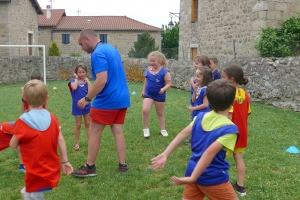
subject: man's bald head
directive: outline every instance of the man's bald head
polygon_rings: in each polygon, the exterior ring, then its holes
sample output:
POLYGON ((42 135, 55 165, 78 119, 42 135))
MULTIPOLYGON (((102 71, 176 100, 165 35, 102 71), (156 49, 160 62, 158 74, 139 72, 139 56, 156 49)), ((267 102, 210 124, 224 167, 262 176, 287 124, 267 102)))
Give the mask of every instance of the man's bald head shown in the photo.
POLYGON ((82 30, 79 34, 79 37, 83 37, 84 38, 89 37, 94 38, 92 37, 97 37, 96 33, 91 29, 86 29, 82 30))

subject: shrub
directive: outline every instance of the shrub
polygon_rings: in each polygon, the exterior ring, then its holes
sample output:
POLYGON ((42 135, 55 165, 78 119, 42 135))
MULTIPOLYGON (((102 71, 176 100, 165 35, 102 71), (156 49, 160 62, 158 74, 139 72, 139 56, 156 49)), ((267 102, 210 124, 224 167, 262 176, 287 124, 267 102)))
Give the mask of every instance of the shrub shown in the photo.
POLYGON ((155 48, 155 39, 151 37, 149 32, 145 31, 147 32, 143 32, 140 38, 135 42, 134 43, 134 48, 131 48, 131 49, 128 54, 129 57, 134 58, 147 58, 147 57, 150 52, 158 50, 158 47, 155 48))
POLYGON ((73 52, 68 55, 71 57, 81 57, 83 56, 79 53, 77 53, 73 52))
POLYGON ((49 45, 48 56, 60 56, 60 52, 56 42, 54 40, 50 46, 49 45))

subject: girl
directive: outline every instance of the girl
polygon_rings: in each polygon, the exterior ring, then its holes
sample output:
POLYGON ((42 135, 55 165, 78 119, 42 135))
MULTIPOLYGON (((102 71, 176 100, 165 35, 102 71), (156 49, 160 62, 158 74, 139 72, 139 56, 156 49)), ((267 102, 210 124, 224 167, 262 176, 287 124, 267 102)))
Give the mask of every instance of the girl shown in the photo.
POLYGON ((248 130, 248 116, 251 112, 250 105, 250 98, 246 91, 239 87, 239 85, 245 85, 248 83, 248 79, 244 76, 242 68, 238 65, 234 64, 231 65, 222 72, 222 78, 229 80, 235 84, 236 88, 236 94, 232 109, 229 112, 229 117, 232 121, 232 122, 238 126, 239 133, 240 133, 236 143, 235 148, 233 152, 234 159, 236 163, 237 175, 237 182, 233 186, 237 193, 238 193, 242 196, 246 196, 246 191, 244 186, 245 174, 245 166, 242 154, 247 146, 248 130))
POLYGON ((161 133, 164 136, 169 136, 165 128, 164 109, 166 97, 166 90, 171 87, 171 77, 170 72, 166 69, 167 65, 167 61, 164 55, 157 51, 149 53, 148 57, 150 64, 145 73, 145 78, 143 90, 141 95, 143 99, 143 106, 142 110, 143 120, 144 130, 143 128, 144 137, 150 137, 150 132, 148 127, 149 119, 149 115, 152 105, 155 104, 157 117, 160 125, 161 133))
POLYGON ((89 116, 90 108, 90 103, 85 106, 84 109, 80 109, 77 105, 78 101, 86 96, 88 92, 88 90, 90 90, 92 86, 88 78, 86 77, 87 73, 87 68, 83 63, 79 63, 75 69, 74 72, 74 78, 72 78, 68 84, 71 93, 72 99, 72 115, 75 116, 75 121, 76 123, 74 131, 75 137, 75 141, 76 143, 74 147, 74 150, 79 150, 80 146, 79 143, 81 124, 82 120, 82 116, 84 117, 84 121, 86 132, 87 137, 89 137, 89 133, 90 115, 89 116))
POLYGON ((196 78, 195 76, 196 83, 193 89, 194 89, 194 91, 192 97, 192 106, 188 106, 188 109, 191 113, 192 111, 192 119, 200 113, 198 112, 209 112, 210 110, 209 103, 206 94, 206 90, 207 86, 212 80, 212 73, 210 68, 205 66, 201 66, 203 67, 199 67, 196 71, 196 78))

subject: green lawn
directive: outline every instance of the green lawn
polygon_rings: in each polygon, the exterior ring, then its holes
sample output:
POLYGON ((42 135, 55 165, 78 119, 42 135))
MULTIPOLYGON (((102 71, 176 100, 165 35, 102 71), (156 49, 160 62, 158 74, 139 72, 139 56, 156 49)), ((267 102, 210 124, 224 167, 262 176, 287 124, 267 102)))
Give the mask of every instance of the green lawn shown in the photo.
MULTIPOLYGON (((152 199, 181 199, 183 186, 176 186, 172 184, 170 179, 172 175, 183 176, 186 164, 191 154, 189 146, 183 143, 170 157, 164 171, 160 170, 155 171, 151 170, 151 158, 162 152, 181 129, 185 127, 190 121, 188 107, 190 93, 174 89, 168 90, 165 110, 166 126, 170 137, 164 137, 160 135, 158 122, 153 107, 150 118, 150 126, 151 136, 148 140, 143 137, 141 116, 142 100, 140 96, 143 83, 129 83, 130 92, 136 91, 137 95, 131 95, 131 106, 128 110, 124 127, 125 136, 127 144, 127 162, 130 166, 130 170, 126 173, 122 174, 117 171, 118 162, 113 139, 108 126, 102 135, 102 144, 96 163, 98 176, 89 178, 77 178, 72 176, 68 177, 62 174, 59 186, 46 194, 46 199, 60 200, 91 199, 113 199, 152 199)), ((300 183, 299 155, 286 154, 285 149, 292 145, 300 148, 299 140, 300 120, 299 113, 256 103, 251 103, 252 113, 249 117, 249 145, 244 154, 244 159, 247 167, 246 182, 247 196, 239 198, 252 200, 261 199, 300 199, 300 195, 297 188, 300 183)), ((47 83, 50 97, 49 102, 49 110, 59 118, 63 134, 67 143, 69 160, 76 169, 86 161, 87 153, 87 141, 83 125, 82 126, 80 151, 73 151, 75 143, 73 131, 75 121, 71 113, 71 97, 68 90, 67 81, 53 81, 47 83), (51 88, 57 87, 56 92, 51 88)), ((18 164, 17 151, 12 149, 6 149, 0 153, 1 170, 0 175, 0 199, 20 199, 20 191, 24 185, 23 180, 24 175, 17 171, 18 164)), ((0 101, 1 108, 0 117, 0 122, 16 120, 20 115, 21 93, 22 84, 12 84, 10 85, 0 85, 1 96, 0 101)), ((228 160, 232 167, 230 171, 232 183, 236 181, 234 160, 230 156, 228 160)))

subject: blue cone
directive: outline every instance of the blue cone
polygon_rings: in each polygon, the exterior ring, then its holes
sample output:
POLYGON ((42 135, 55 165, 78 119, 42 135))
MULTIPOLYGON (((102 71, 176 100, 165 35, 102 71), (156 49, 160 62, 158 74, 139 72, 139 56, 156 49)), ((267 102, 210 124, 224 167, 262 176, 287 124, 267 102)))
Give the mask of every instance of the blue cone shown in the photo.
POLYGON ((135 95, 136 93, 134 90, 131 94, 135 95))
POLYGON ((286 149, 286 152, 294 154, 296 154, 300 153, 300 151, 297 147, 293 146, 290 146, 290 147, 286 149))

